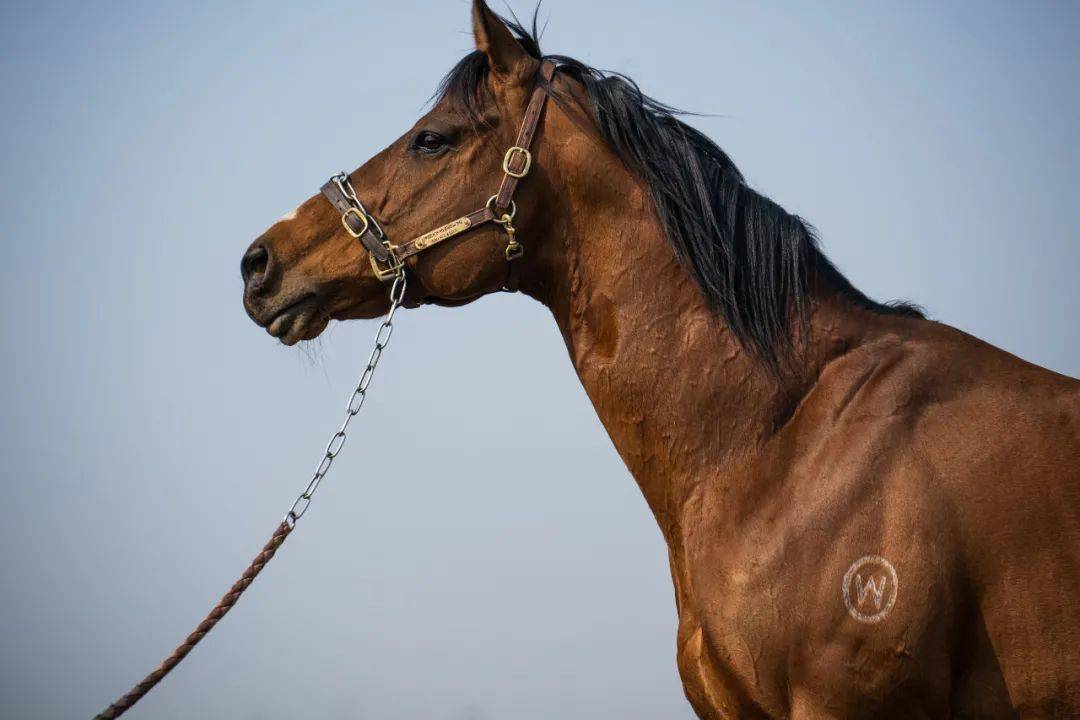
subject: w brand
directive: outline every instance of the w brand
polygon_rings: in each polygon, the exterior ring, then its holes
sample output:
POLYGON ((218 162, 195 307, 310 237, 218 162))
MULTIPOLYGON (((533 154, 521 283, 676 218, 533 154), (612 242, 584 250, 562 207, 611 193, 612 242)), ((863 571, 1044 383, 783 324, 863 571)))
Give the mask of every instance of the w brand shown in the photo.
POLYGON ((851 565, 844 576, 842 584, 842 598, 850 616, 860 622, 870 624, 878 623, 888 614, 897 598, 898 582, 896 570, 888 560, 879 555, 869 555, 860 558, 851 565))
POLYGON ((874 597, 874 602, 877 610, 881 609, 884 594, 887 584, 887 579, 884 575, 877 578, 870 576, 869 580, 864 584, 862 575, 857 574, 855 579, 857 592, 858 602, 860 606, 865 603, 868 593, 872 592, 874 597))

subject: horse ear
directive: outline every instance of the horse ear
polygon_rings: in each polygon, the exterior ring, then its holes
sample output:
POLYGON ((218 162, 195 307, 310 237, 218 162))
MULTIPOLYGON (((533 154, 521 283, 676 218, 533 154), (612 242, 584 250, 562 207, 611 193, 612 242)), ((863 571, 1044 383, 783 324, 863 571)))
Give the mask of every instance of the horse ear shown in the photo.
POLYGON ((497 75, 509 75, 528 62, 529 56, 515 38, 503 21, 489 8, 484 0, 474 0, 472 11, 472 22, 476 48, 487 56, 490 69, 497 75))

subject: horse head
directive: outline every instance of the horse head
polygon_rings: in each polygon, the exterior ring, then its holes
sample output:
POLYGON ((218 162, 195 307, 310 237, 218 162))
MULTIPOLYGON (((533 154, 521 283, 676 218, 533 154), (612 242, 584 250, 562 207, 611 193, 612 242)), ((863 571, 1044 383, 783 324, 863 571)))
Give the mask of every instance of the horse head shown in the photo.
POLYGON ((535 48, 530 53, 506 26, 481 0, 476 1, 471 12, 476 48, 446 76, 432 108, 395 142, 350 174, 344 174, 276 222, 250 245, 241 262, 245 308, 253 320, 287 345, 317 337, 332 320, 371 318, 386 312, 389 301, 384 282, 393 279, 399 267, 409 276, 405 304, 460 305, 518 282, 518 273, 536 273, 551 249, 539 240, 550 234, 552 214, 546 210, 555 195, 550 169, 533 160, 530 150, 516 145, 526 128, 534 145, 543 143, 545 131, 539 116, 550 80, 535 48), (532 240, 527 249, 515 239, 518 229, 532 240))

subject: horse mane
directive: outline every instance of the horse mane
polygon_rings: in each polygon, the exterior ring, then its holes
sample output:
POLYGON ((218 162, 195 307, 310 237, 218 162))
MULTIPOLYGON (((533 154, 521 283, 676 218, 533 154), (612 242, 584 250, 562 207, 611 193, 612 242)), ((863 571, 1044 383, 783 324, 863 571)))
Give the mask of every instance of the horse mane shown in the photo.
MULTIPOLYGON (((749 187, 732 160, 710 138, 678 119, 686 113, 645 95, 633 80, 620 73, 600 71, 570 57, 541 54, 536 13, 528 30, 516 17, 504 20, 526 52, 538 60, 549 59, 559 64, 559 72, 578 82, 587 93, 600 134, 625 165, 647 183, 664 231, 679 260, 689 271, 710 307, 722 316, 742 346, 779 374, 794 361, 794 325, 804 328, 808 319, 811 287, 821 283, 850 300, 855 306, 877 313, 915 317, 924 315, 918 307, 907 302, 877 303, 855 288, 819 249, 816 232, 810 224, 749 187)), ((486 55, 476 50, 465 57, 443 78, 435 97, 449 99, 475 123, 480 123, 482 105, 488 92, 486 55)), ((553 100, 569 102, 552 89, 553 100)))

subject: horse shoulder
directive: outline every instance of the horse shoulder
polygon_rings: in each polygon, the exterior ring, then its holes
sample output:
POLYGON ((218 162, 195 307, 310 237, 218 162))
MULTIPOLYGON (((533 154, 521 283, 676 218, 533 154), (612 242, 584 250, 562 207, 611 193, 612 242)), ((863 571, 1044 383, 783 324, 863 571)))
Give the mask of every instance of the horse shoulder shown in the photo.
MULTIPOLYGON (((1025 362, 958 330, 920 320, 899 324, 910 330, 888 335, 849 355, 823 373, 818 395, 801 407, 810 421, 801 442, 808 450, 787 481, 825 495, 816 520, 833 529, 831 546, 856 555, 876 543, 895 566, 900 585, 892 614, 894 634, 884 619, 868 640, 840 625, 807 643, 810 665, 895 670, 894 677, 933 696, 950 697, 954 706, 992 717, 1011 708, 1046 714, 1063 707, 1080 710, 1080 554, 1080 383, 1025 362), (888 645, 918 649, 909 663, 890 666, 886 659, 888 645), (902 666, 921 668, 919 683, 907 678, 902 666), (926 682, 933 675, 948 682, 926 682)), ((827 622, 829 593, 825 582, 818 619, 827 622)))

